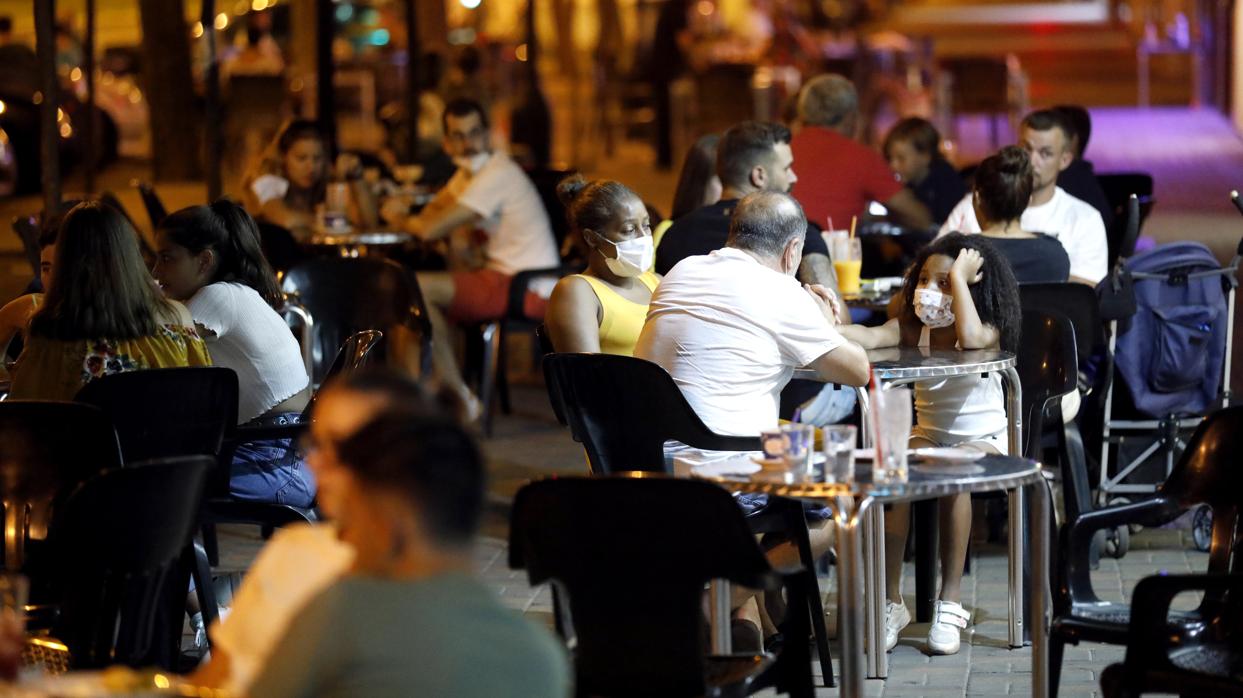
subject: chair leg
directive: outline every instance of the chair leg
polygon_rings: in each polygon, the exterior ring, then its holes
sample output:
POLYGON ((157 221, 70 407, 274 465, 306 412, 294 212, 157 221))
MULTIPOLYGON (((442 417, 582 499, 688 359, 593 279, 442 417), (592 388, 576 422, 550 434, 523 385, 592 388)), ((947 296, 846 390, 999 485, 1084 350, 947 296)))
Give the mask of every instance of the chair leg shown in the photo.
POLYGON ((497 375, 501 335, 499 322, 484 324, 481 335, 483 344, 483 354, 481 363, 480 392, 479 397, 483 411, 482 420, 483 434, 490 436, 492 432, 493 405, 497 375))
POLYGON ((915 607, 916 623, 931 622, 937 585, 938 531, 938 500, 927 500, 912 503, 912 517, 914 529, 915 551, 915 578, 916 596, 915 607))
MULTIPOLYGON (((193 541, 184 555, 192 558, 192 576, 195 586, 195 592, 205 627, 209 627, 217 620, 219 613, 210 567, 208 563, 206 551, 198 541, 193 541)), ((210 636, 208 640, 210 649, 211 643, 210 636)))
POLYGON ((217 534, 217 530, 215 524, 207 523, 202 525, 201 530, 201 535, 209 564, 214 567, 219 565, 219 550, 217 534))
POLYGON ((1058 695, 1058 691, 1064 653, 1065 641, 1057 636, 1049 636, 1049 674, 1048 685, 1049 695, 1055 697, 1058 695))
MULTIPOLYGON (((810 605, 812 596, 818 596, 818 588, 812 575, 800 573, 787 578, 785 583, 788 591, 790 609, 780 627, 786 640, 771 669, 772 683, 778 693, 783 693, 795 698, 812 698, 814 690, 810 669, 810 659, 807 642, 799 638, 806 638, 811 630, 808 623, 809 615, 794 611, 810 605)), ((771 685, 766 681, 761 681, 755 688, 771 685)), ((831 667, 826 680, 832 682, 831 667)))
POLYGON ((512 407, 510 397, 510 390, 507 367, 508 363, 506 343, 507 333, 502 322, 498 331, 499 337, 498 341, 496 387, 502 414, 512 415, 512 407))
MULTIPOLYGON (((793 532, 806 580, 804 584, 807 596, 806 604, 816 645, 819 662, 826 687, 835 687, 835 681, 822 600, 815 571, 816 561, 811 550, 809 534, 801 503, 788 501, 787 517, 789 529, 793 532)), ((788 607, 787 615, 797 612, 798 605, 791 603, 788 607)), ((799 637, 786 634, 786 643, 799 641, 799 637)))

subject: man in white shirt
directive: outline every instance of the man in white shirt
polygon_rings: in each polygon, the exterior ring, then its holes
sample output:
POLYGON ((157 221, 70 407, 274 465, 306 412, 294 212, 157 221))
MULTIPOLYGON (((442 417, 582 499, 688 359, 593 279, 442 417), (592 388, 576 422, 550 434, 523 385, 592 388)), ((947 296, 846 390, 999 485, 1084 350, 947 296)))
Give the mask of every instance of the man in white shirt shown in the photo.
MULTIPOLYGON (((1070 262, 1070 281, 1096 286, 1107 274, 1108 245, 1104 224, 1099 212, 1089 204, 1069 194, 1057 185, 1057 175, 1071 165, 1075 155, 1069 127, 1057 111, 1041 110, 1028 115, 1021 124, 1019 145, 1029 153, 1035 175, 1033 191, 1029 205, 1021 216, 1021 227, 1027 231, 1044 233, 1059 240, 1065 248, 1070 262)), ((951 232, 977 233, 981 230, 974 212, 972 194, 968 194, 953 210, 940 230, 941 235, 951 232)))
POLYGON ((778 423, 779 394, 797 367, 810 366, 824 381, 854 386, 866 384, 870 368, 864 351, 838 334, 835 296, 819 285, 801 285, 794 276, 802 256, 806 219, 797 201, 782 192, 757 192, 744 197, 733 210, 726 247, 705 255, 687 257, 674 266, 656 289, 634 355, 655 362, 668 371, 698 415, 710 429, 719 434, 754 436, 778 423))
MULTIPOLYGON (((477 323, 499 319, 506 313, 510 280, 519 271, 557 267, 560 259, 547 214, 532 181, 508 156, 491 149, 487 118, 481 106, 472 100, 458 99, 447 104, 444 113, 444 148, 458 167, 452 178, 419 215, 409 217, 407 203, 398 199, 387 200, 381 212, 386 221, 427 242, 451 237, 475 253, 476 259, 462 263, 469 269, 458 270, 453 259, 450 272, 421 272, 417 276, 433 328, 433 362, 439 377, 465 400, 473 417, 479 410, 478 402, 465 386, 455 359, 446 316, 457 323, 477 323)), ((529 314, 539 316, 540 299, 528 299, 529 314)))

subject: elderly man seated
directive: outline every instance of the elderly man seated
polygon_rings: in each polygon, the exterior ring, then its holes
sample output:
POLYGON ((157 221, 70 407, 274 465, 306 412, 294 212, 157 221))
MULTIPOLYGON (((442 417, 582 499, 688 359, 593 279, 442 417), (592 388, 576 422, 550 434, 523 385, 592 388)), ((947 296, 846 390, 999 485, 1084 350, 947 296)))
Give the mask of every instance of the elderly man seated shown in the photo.
POLYGON ((798 202, 784 193, 764 191, 748 195, 735 206, 726 247, 705 255, 688 257, 675 266, 657 287, 634 354, 665 367, 706 425, 720 435, 754 435, 777 424, 780 392, 797 367, 810 366, 824 381, 860 387, 868 381, 869 365, 864 351, 838 334, 835 297, 819 285, 800 284, 795 277, 802 255, 806 219, 798 202))

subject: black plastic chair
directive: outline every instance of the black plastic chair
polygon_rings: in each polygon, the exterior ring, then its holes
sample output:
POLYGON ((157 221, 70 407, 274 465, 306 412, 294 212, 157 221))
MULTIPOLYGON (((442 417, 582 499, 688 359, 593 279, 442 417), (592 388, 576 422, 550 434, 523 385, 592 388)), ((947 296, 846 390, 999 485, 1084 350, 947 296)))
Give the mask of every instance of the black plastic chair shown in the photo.
POLYGON ((1114 222, 1107 231, 1108 256, 1107 260, 1108 268, 1112 269, 1119 258, 1129 258, 1134 252, 1134 246, 1143 225, 1155 205, 1153 176, 1143 172, 1123 172, 1096 175, 1108 202, 1114 213, 1114 222), (1128 203, 1131 196, 1136 198, 1135 204, 1128 203))
MULTIPOLYGON (((573 648, 577 693, 581 696, 742 696, 770 684, 794 696, 811 696, 813 691, 806 643, 788 642, 776 663, 764 655, 704 656, 703 609, 704 584, 713 579, 726 579, 750 588, 775 589, 784 580, 793 607, 802 595, 815 592, 805 584, 806 575, 772 570, 731 496, 723 489, 708 483, 646 475, 642 477, 562 478, 534 482, 522 488, 515 497, 511 519, 509 557, 510 568, 527 570, 531 585, 551 581, 559 591, 557 611, 573 648)), ((807 615, 787 613, 787 637, 807 636, 807 615)))
POLYGON ((97 406, 108 414, 117 432, 124 461, 128 463, 155 458, 195 455, 219 456, 225 436, 237 425, 238 387, 237 376, 232 370, 219 367, 182 367, 123 372, 92 380, 79 390, 75 401, 97 406))
POLYGON ((535 280, 545 278, 557 279, 579 271, 577 267, 570 264, 558 267, 523 271, 514 276, 509 286, 506 313, 500 320, 480 324, 477 329, 479 341, 474 348, 468 347, 468 372, 477 384, 480 402, 483 407, 482 430, 485 435, 491 435, 496 404, 498 400, 503 414, 512 414, 506 355, 506 337, 515 332, 534 332, 543 321, 527 317, 524 309, 526 294, 535 280))
MULTIPOLYGON (((1151 527, 1167 523, 1203 503, 1212 510, 1212 534, 1207 573, 1214 574, 1243 574, 1243 558, 1234 552, 1243 510, 1243 470, 1237 466, 1243 459, 1243 407, 1230 407, 1210 415, 1196 430, 1172 472, 1151 499, 1086 512, 1062 527, 1053 601, 1053 617, 1050 634, 1050 694, 1056 694, 1064 645, 1084 641, 1126 645, 1132 605, 1101 601, 1095 594, 1090 579, 1089 551, 1096 531, 1136 523, 1151 527)), ((1222 615, 1223 601, 1220 590, 1209 590, 1196 612, 1169 614, 1166 631, 1172 637, 1191 636, 1227 621, 1222 615)))
POLYGON ((298 243, 290 230, 281 226, 265 221, 257 221, 261 249, 273 270, 281 274, 287 273, 291 269, 309 258, 304 250, 298 243))
MULTIPOLYGON (((756 451, 762 448, 758 437, 722 436, 711 431, 697 415, 671 377, 662 367, 646 360, 618 355, 555 353, 544 357, 543 368, 554 410, 559 404, 574 439, 583 444, 593 474, 610 474, 633 471, 667 473, 663 447, 666 441, 677 441, 698 449, 729 451, 756 451)), ((788 536, 797 547, 811 587, 816 587, 815 566, 801 503, 773 496, 768 506, 746 517, 754 534, 774 533, 788 536)), ((832 686, 833 674, 821 597, 817 592, 808 597, 808 606, 825 684, 832 686)))
POLYGON ((189 572, 188 550, 212 458, 190 457, 145 463, 138 467, 111 469, 84 483, 70 496, 53 520, 49 540, 56 564, 53 578, 59 588, 59 613, 52 634, 68 647, 73 669, 86 669, 121 664, 137 667, 155 665, 173 670, 181 637, 189 572))
POLYGON ((131 185, 138 190, 153 229, 157 229, 168 213, 165 206, 152 185, 145 181, 136 179, 131 181, 131 185))
POLYGON ((1132 614, 1124 663, 1109 665, 1102 674, 1101 683, 1106 698, 1131 698, 1147 692, 1176 693, 1180 695, 1243 696, 1243 575, 1204 575, 1160 575, 1144 578, 1138 583, 1132 596, 1132 606, 1143 611, 1132 614), (1178 594, 1197 591, 1228 599, 1234 608, 1223 615, 1224 623, 1208 629, 1204 636, 1189 642, 1172 642, 1168 627, 1168 614, 1172 599, 1178 594))
POLYGON ((27 561, 26 547, 29 541, 44 541, 48 523, 58 504, 76 486, 105 469, 118 468, 122 463, 118 440, 108 415, 94 406, 64 402, 8 400, 0 403, 0 459, 4 472, 3 495, 6 520, 5 543, 5 567, 10 570, 23 569, 27 561))
MULTIPOLYGON (((366 330, 385 331, 394 326, 404 326, 418 335, 422 375, 430 374, 431 356, 431 327, 421 293, 414 277, 394 261, 370 257, 350 258, 324 257, 309 260, 288 271, 283 280, 283 290, 306 308, 314 319, 312 352, 315 369, 311 378, 316 385, 322 383, 329 367, 329 360, 351 335, 366 330)), ((381 345, 375 349, 378 358, 385 348, 381 345)))

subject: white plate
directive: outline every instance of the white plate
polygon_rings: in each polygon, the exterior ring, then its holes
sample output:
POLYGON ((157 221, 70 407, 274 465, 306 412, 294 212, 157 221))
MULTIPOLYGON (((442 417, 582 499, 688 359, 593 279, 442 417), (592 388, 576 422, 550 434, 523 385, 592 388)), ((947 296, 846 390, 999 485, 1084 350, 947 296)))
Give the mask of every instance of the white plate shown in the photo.
POLYGON ((958 447, 930 447, 911 450, 911 454, 921 459, 955 463, 969 463, 984 457, 985 453, 974 449, 958 447))

